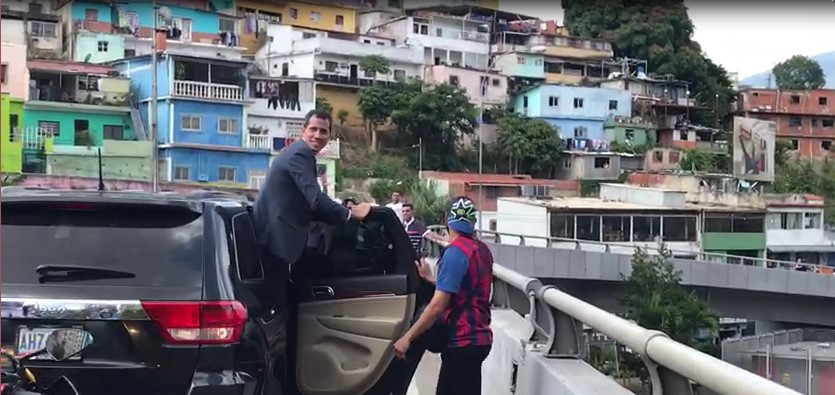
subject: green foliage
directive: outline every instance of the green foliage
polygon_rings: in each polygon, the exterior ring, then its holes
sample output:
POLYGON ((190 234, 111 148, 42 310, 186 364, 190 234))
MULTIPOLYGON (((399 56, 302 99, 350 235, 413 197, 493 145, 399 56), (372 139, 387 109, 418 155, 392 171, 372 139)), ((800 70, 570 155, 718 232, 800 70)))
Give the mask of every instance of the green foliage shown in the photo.
POLYGON ((592 2, 580 0, 565 0, 561 3, 565 11, 565 24, 571 33, 582 37, 606 39, 613 42, 615 56, 648 60, 648 72, 675 75, 677 79, 691 82, 690 89, 700 103, 717 103, 718 117, 711 105, 709 110, 692 114, 691 118, 698 123, 713 124, 731 110, 730 105, 735 98, 735 93, 725 70, 706 57, 698 44, 692 40, 694 26, 688 15, 683 0, 656 2, 641 0, 629 2, 592 2))
POLYGON ((513 112, 504 112, 498 115, 498 129, 497 146, 499 153, 508 160, 511 172, 517 174, 521 172, 541 176, 550 176, 562 150, 562 144, 557 130, 546 121, 528 118, 513 112))
POLYGON ((376 150, 377 146, 377 129, 386 122, 391 115, 392 111, 390 104, 393 93, 391 89, 381 86, 375 85, 363 88, 359 91, 358 106, 360 111, 366 123, 367 130, 370 135, 371 146, 372 150, 376 150))
MULTIPOLYGON (((635 321, 639 326, 664 332, 672 339, 691 347, 714 354, 718 351, 715 347, 714 339, 718 331, 718 317, 696 296, 682 287, 680 273, 673 266, 671 253, 663 247, 658 255, 650 255, 643 249, 637 248, 632 258, 632 271, 629 277, 624 280, 626 288, 622 301, 623 306, 627 309, 626 318, 635 321), (712 336, 704 337, 702 332, 708 332, 712 336)), ((644 370, 640 376, 645 379, 647 374, 644 370)))
POLYGON ((835 163, 830 161, 816 164, 810 161, 789 161, 783 160, 782 164, 776 160, 777 166, 773 187, 775 192, 780 193, 805 194, 814 194, 823 197, 826 203, 825 214, 826 223, 835 225, 835 163))
POLYGON ((653 149, 655 145, 653 141, 649 141, 643 144, 639 145, 632 145, 628 143, 617 141, 612 141, 610 148, 612 152, 622 153, 643 154, 653 149))
POLYGON ((345 166, 342 171, 345 178, 362 179, 372 178, 383 179, 405 180, 412 179, 417 177, 417 172, 408 166, 406 157, 396 156, 372 152, 366 148, 351 147, 345 149, 351 151, 346 153, 350 158, 351 166, 345 166))
POLYGON ((826 84, 825 74, 819 64, 814 60, 806 56, 800 55, 795 55, 790 58, 776 65, 772 70, 778 88, 782 90, 805 90, 818 89, 822 87, 826 84))
POLYGON ((339 123, 339 126, 342 127, 345 123, 350 115, 349 111, 342 109, 337 112, 336 117, 339 123))
POLYGON ((388 74, 390 71, 390 62, 385 57, 378 55, 369 55, 362 58, 359 64, 359 68, 365 71, 370 72, 376 74, 388 74))
POLYGON ((686 150, 679 164, 681 169, 687 171, 696 171, 712 173, 730 173, 730 161, 727 155, 722 155, 702 150, 686 150))
POLYGON ((380 179, 371 184, 368 192, 378 204, 384 204, 388 202, 392 193, 396 191, 402 194, 405 194, 408 187, 407 183, 402 180, 386 179, 380 179))
POLYGON ((600 187, 600 181, 596 180, 580 180, 580 197, 597 197, 599 193, 600 187))
POLYGON ((436 225, 442 223, 444 213, 448 210, 449 200, 449 196, 439 195, 437 191, 437 183, 433 180, 412 183, 410 187, 406 193, 407 201, 414 205, 415 216, 423 221, 428 225, 436 225))
POLYGON ((315 103, 315 108, 318 110, 324 111, 331 114, 333 113, 333 108, 331 104, 324 98, 316 98, 315 103))

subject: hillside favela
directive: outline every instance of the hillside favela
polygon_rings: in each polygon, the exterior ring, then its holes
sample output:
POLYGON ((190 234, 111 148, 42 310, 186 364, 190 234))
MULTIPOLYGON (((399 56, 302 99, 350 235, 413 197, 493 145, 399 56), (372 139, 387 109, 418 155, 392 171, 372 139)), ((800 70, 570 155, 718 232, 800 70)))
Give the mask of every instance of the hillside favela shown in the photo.
POLYGON ((726 54, 708 15, 723 6, 673 0, 662 5, 568 0, 525 4, 494 0, 10 0, 2 2, 2 97, 0 127, 2 182, 2 395, 26 394, 447 395, 634 394, 835 395, 835 175, 835 51, 828 41, 800 48, 776 39, 772 58, 726 54), (492 334, 482 357, 465 356, 452 339, 439 353, 415 339, 423 314, 428 325, 454 325, 453 338, 480 324, 492 334), (468 251, 467 277, 451 294, 441 269, 462 237, 475 239, 492 253, 492 275, 471 268, 488 250, 468 251), (299 148, 314 153, 306 170, 290 165, 299 148), (471 210, 469 234, 453 227, 464 207, 471 210), (297 213, 263 211, 290 201, 297 213), (323 147, 313 148, 306 134, 324 136, 323 147), (470 289, 479 283, 489 288, 483 297, 470 289))

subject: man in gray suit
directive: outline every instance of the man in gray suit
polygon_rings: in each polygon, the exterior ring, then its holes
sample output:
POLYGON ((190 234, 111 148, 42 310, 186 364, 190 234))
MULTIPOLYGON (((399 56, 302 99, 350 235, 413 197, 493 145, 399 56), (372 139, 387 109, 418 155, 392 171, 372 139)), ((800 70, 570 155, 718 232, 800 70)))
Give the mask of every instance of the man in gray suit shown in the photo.
POLYGON ((323 192, 317 180, 315 155, 325 147, 329 141, 332 119, 329 113, 313 109, 306 117, 301 139, 286 147, 273 161, 268 174, 255 202, 253 210, 253 218, 259 243, 284 264, 292 265, 300 258, 306 246, 311 224, 316 221, 332 224, 344 223, 353 218, 361 220, 367 216, 371 206, 367 203, 360 204, 349 210, 335 201, 323 192))

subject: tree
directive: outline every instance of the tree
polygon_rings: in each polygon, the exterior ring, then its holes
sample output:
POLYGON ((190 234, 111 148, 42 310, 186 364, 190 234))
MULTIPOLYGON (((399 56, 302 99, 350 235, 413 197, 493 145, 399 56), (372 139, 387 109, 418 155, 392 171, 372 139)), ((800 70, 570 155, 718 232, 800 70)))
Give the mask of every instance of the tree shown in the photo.
POLYGON ((369 134, 370 138, 370 146, 372 151, 376 152, 378 145, 378 128, 388 120, 392 113, 391 100, 392 92, 389 88, 376 85, 362 88, 359 93, 358 107, 364 119, 366 130, 369 134))
POLYGON ((518 174, 521 161, 525 158, 526 152, 530 152, 530 143, 525 135, 526 120, 520 114, 513 112, 509 112, 499 118, 498 123, 498 133, 497 140, 499 149, 507 158, 511 174, 518 174))
MULTIPOLYGON (((680 272, 676 270, 671 260, 671 253, 662 246, 658 255, 651 255, 641 248, 637 248, 632 257, 632 272, 625 280, 625 292, 622 299, 622 304, 627 309, 626 317, 643 327, 664 332, 672 339, 693 348, 713 354, 717 352, 714 340, 718 330, 718 318, 697 296, 681 287, 680 272)), ((645 379, 647 378, 645 369, 640 376, 645 379)))
POLYGON ((367 72, 375 74, 388 74, 390 71, 390 62, 386 58, 379 55, 369 55, 362 58, 359 64, 359 68, 367 72))
POLYGON ((683 0, 672 0, 661 2, 642 0, 627 2, 603 2, 576 0, 564 0, 562 4, 565 11, 565 23, 570 33, 583 37, 604 39, 612 42, 616 56, 647 60, 649 73, 672 74, 677 78, 691 83, 690 89, 700 103, 717 103, 717 115, 712 108, 692 114, 693 121, 704 124, 713 124, 730 110, 730 105, 735 99, 735 93, 725 70, 706 57, 698 44, 691 40, 695 27, 688 16, 683 0))
MULTIPOLYGON (((454 171, 460 168, 462 162, 456 153, 461 147, 462 136, 473 134, 477 111, 463 90, 448 84, 425 86, 420 80, 409 80, 395 88, 388 106, 392 108, 391 119, 397 127, 395 140, 399 147, 411 147, 422 141, 424 156, 424 168, 445 171, 454 171)), ((410 156, 413 167, 417 168, 417 149, 410 156)))
POLYGON ((531 119, 514 112, 506 112, 498 115, 498 135, 497 140, 499 150, 507 157, 511 173, 518 174, 520 171, 534 175, 549 175, 562 150, 562 146, 558 132, 554 127, 545 121, 536 119, 531 119))
POLYGON ((319 97, 321 98, 316 98, 315 103, 315 107, 317 110, 324 111, 330 114, 332 114, 333 110, 333 106, 329 103, 327 99, 323 98, 319 97))
POLYGON ((818 62, 808 57, 800 55, 795 55, 790 58, 777 64, 772 70, 778 88, 782 90, 805 90, 818 89, 824 86, 826 82, 824 73, 818 62))
POLYGON ((339 132, 340 136, 344 138, 344 126, 350 114, 348 110, 342 109, 341 109, 337 112, 336 117, 339 123, 339 132))

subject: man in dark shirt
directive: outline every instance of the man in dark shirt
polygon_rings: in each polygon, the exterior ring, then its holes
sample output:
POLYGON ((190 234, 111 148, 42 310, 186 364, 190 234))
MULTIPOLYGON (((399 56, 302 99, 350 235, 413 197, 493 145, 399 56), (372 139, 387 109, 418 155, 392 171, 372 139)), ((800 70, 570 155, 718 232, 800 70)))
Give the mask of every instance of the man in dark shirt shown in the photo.
POLYGON ((402 204, 401 214, 402 214, 403 225, 413 247, 417 252, 421 252, 424 237, 428 232, 426 225, 421 220, 414 218, 414 209, 413 205, 409 203, 402 204))

